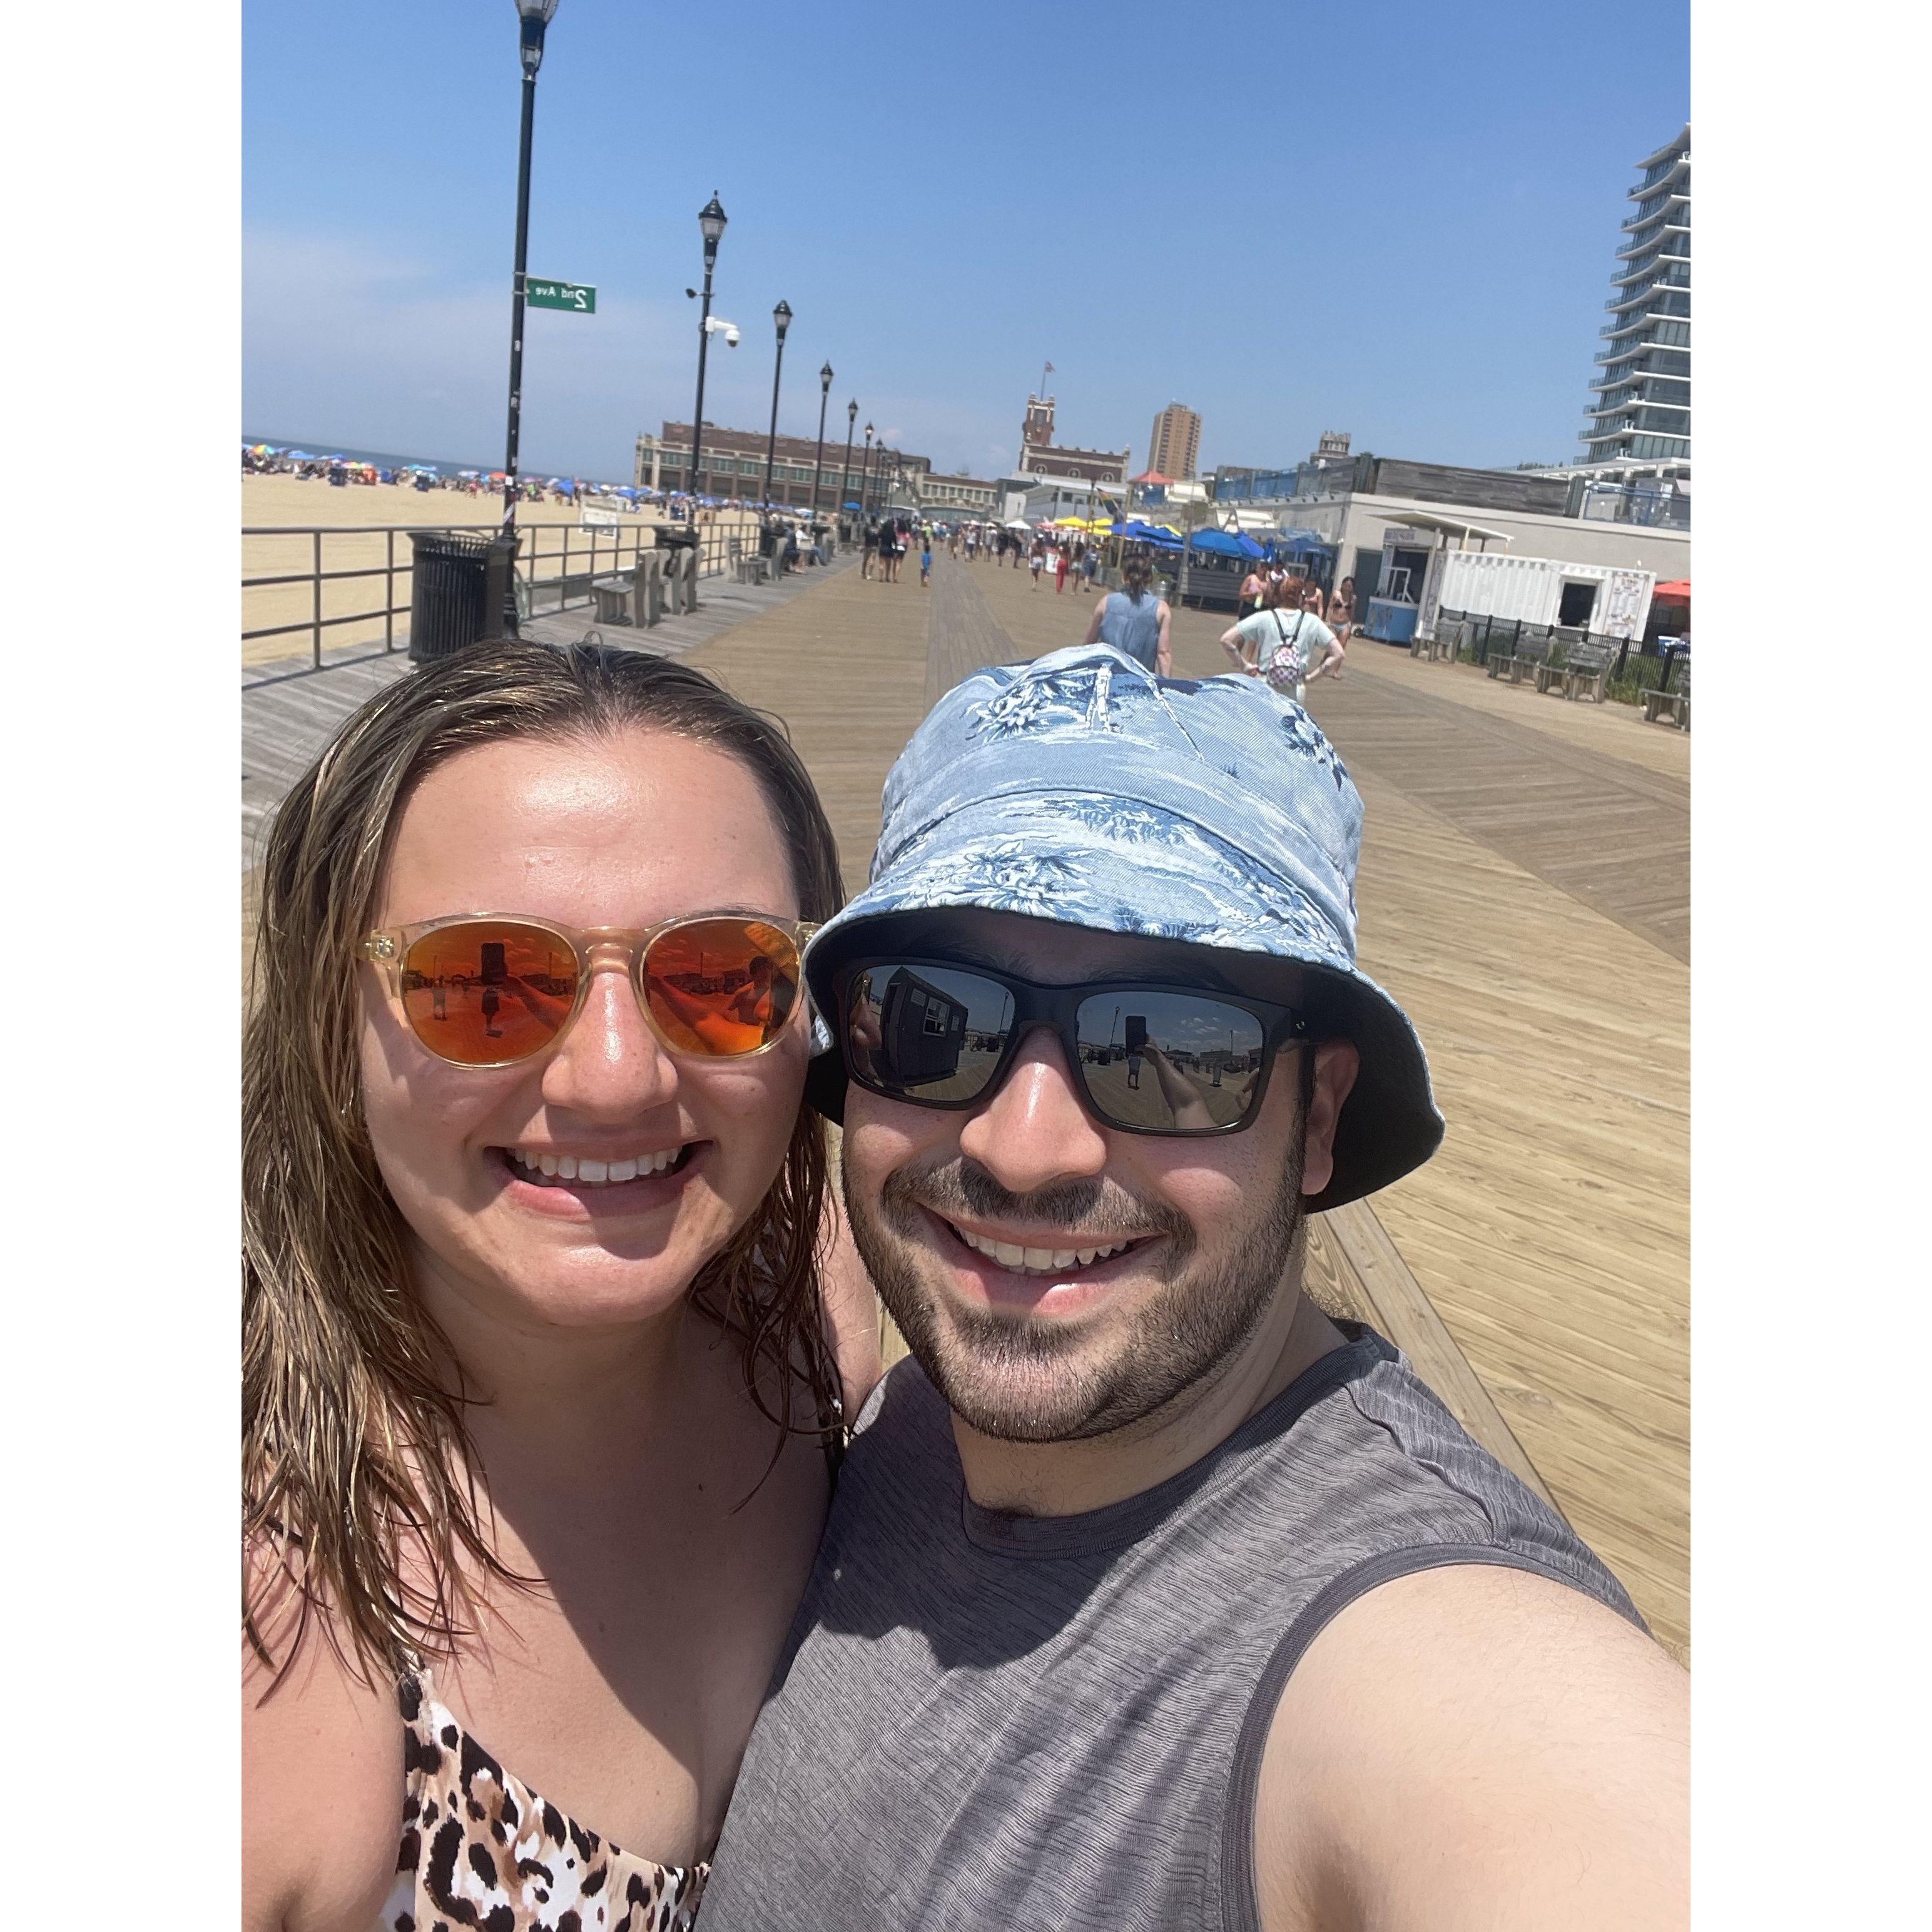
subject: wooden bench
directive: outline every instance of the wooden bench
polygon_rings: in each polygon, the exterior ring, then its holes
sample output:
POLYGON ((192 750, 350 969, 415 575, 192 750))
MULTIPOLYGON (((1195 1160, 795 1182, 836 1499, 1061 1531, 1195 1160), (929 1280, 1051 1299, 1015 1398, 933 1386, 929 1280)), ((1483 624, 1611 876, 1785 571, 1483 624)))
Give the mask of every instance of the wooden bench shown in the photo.
POLYGON ((757 554, 747 554, 736 557, 734 566, 736 580, 742 584, 756 585, 770 580, 770 560, 757 554))
POLYGON ((1538 691, 1548 688, 1550 657, 1554 640, 1546 634, 1540 637, 1525 636, 1518 640, 1512 655, 1498 656, 1492 651, 1489 660, 1489 676, 1492 679, 1506 676, 1511 684, 1520 684, 1526 676, 1534 672, 1538 691))
POLYGON ((1425 658, 1429 662, 1454 661, 1458 655, 1461 639, 1460 620, 1446 620, 1438 615, 1433 628, 1434 636, 1424 639, 1419 629, 1411 641, 1410 652, 1412 658, 1425 658))
POLYGON ((631 625, 633 622, 633 580, 629 575, 593 580, 590 586, 597 623, 631 625))
POLYGON ((1604 703, 1606 686, 1614 662, 1614 646, 1611 640, 1585 638, 1568 645, 1564 664, 1555 675, 1562 680, 1562 694, 1566 699, 1574 700, 1587 686, 1594 702, 1604 703))
POLYGON ((1670 722, 1688 732, 1689 727, 1690 697, 1690 665, 1688 655, 1677 661, 1672 668, 1678 671, 1678 687, 1676 690, 1648 690, 1641 692, 1646 722, 1657 722, 1666 707, 1671 713, 1670 722))

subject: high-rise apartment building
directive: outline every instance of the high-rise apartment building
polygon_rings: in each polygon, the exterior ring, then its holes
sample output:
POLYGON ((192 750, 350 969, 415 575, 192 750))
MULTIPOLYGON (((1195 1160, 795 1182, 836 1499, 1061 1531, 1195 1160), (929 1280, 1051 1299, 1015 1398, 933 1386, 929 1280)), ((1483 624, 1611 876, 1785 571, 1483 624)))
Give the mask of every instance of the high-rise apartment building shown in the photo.
POLYGON ((1196 413, 1177 402, 1170 404, 1155 416, 1150 435, 1148 470, 1174 480, 1191 480, 1197 473, 1202 418, 1196 413))
POLYGON ((1678 136, 1638 164, 1640 179, 1629 194, 1635 209, 1622 225, 1626 238, 1618 252, 1603 346, 1594 358, 1600 367, 1582 437, 1590 464, 1670 460, 1688 465, 1690 458, 1690 131, 1688 124, 1678 136))

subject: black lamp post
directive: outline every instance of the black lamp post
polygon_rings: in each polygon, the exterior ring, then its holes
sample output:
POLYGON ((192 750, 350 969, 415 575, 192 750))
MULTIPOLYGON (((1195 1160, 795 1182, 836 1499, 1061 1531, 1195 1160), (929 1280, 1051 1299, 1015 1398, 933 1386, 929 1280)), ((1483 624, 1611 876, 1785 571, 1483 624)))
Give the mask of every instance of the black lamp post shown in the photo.
POLYGON ((861 518, 870 519, 872 502, 872 458, 874 426, 868 422, 865 428, 866 447, 862 470, 861 518))
POLYGON ((811 502, 811 515, 815 526, 818 512, 824 430, 830 388, 835 374, 828 361, 822 367, 820 374, 821 385, 821 408, 811 502))
POLYGON ((764 500, 768 507, 772 504, 776 423, 778 406, 783 352, 787 332, 793 315, 788 303, 782 298, 772 310, 777 338, 773 393, 764 481, 764 500))
POLYGON ((856 428, 858 406, 854 398, 848 403, 848 434, 842 475, 837 521, 842 523, 849 496, 850 462, 856 428))
MULTIPOLYGON (((525 310, 530 186, 536 82, 542 57, 546 27, 556 11, 558 0, 516 0, 520 20, 520 54, 523 76, 518 195, 513 279, 512 328, 508 392, 502 535, 515 542, 515 506, 518 494, 521 368, 525 310)), ((516 620, 513 601, 505 613, 506 634, 515 635, 516 620)))
MULTIPOLYGON (((696 529, 698 498, 700 494, 700 478, 703 404, 710 329, 709 325, 712 288, 712 276, 719 240, 727 225, 727 217, 715 194, 698 217, 704 244, 704 264, 696 404, 694 422, 689 485, 692 497, 692 526, 696 529)), ((697 292, 687 290, 688 296, 697 292)))

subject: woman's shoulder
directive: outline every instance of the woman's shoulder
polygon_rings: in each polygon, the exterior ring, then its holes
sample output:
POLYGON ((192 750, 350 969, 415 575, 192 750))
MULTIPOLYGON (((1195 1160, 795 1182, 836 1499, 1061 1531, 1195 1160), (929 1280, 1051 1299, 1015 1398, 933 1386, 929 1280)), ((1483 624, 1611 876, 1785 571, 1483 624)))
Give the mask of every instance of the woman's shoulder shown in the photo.
POLYGON ((256 1598, 256 1622, 270 1658, 244 1638, 243 1659, 243 1925, 250 1932, 361 1932, 375 1922, 394 1877, 402 1828, 405 1778, 404 1730, 395 1686, 356 1666, 321 1612, 312 1607, 305 1620, 292 1587, 271 1574, 266 1559, 250 1563, 263 1588, 256 1598))

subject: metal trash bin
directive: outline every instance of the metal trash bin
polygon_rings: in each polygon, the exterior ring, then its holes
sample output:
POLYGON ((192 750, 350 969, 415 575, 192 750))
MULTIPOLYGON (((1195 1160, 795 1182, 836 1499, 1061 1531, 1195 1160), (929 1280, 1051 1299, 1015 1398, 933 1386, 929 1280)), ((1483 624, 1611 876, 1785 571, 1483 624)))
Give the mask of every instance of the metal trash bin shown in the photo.
POLYGON ((412 532, 412 571, 409 653, 412 662, 422 663, 452 656, 481 640, 502 636, 514 556, 514 541, 497 535, 471 535, 443 532, 412 532))

